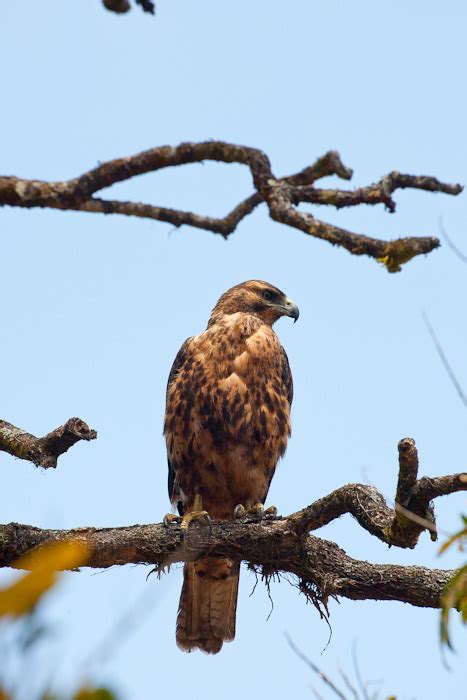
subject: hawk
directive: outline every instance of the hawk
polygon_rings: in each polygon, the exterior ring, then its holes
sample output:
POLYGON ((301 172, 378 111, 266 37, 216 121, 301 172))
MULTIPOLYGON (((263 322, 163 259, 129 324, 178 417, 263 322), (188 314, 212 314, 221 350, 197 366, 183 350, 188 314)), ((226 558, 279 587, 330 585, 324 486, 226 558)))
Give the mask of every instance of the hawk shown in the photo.
MULTIPOLYGON (((211 314, 206 330, 186 340, 177 354, 168 379, 164 428, 168 457, 168 487, 170 500, 183 518, 166 515, 166 523, 177 519, 185 530, 192 519, 205 517, 227 520, 251 510, 262 517, 263 507, 278 460, 283 456, 290 433, 290 411, 293 393, 292 378, 287 355, 271 326, 283 315, 298 320, 299 308, 279 289, 263 281, 251 280, 232 287, 221 296, 211 314)), ((236 611, 240 564, 229 559, 205 558, 184 564, 184 580, 176 623, 176 642, 183 651, 191 651, 197 648, 212 654, 219 653, 224 642, 233 640, 235 635, 236 611)))

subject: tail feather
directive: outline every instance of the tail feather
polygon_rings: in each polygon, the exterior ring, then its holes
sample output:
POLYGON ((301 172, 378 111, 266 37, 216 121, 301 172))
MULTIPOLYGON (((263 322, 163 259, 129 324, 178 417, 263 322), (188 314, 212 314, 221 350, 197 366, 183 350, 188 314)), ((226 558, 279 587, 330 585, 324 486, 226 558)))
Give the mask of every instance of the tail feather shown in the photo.
POLYGON ((240 564, 227 559, 206 559, 184 565, 184 580, 177 617, 176 634, 177 645, 183 650, 188 652, 198 648, 208 653, 214 654, 219 652, 224 642, 233 640, 235 636, 236 612, 240 564))

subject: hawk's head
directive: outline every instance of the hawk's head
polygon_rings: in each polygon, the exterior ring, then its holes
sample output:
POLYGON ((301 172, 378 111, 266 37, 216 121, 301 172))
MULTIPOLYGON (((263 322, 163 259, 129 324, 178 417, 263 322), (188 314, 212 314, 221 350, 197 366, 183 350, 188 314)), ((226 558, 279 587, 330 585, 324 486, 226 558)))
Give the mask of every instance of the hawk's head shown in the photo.
POLYGON ((292 317, 296 321, 299 316, 299 308, 282 291, 267 282, 256 280, 249 280, 233 287, 225 292, 218 301, 211 314, 211 323, 221 314, 232 314, 240 312, 256 315, 266 324, 271 325, 282 316, 292 317))

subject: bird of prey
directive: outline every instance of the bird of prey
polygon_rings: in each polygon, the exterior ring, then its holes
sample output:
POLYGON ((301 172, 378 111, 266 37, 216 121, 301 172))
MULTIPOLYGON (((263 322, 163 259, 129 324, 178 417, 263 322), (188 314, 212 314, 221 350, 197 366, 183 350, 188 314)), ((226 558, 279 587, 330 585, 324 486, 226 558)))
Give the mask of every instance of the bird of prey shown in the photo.
MULTIPOLYGON (((221 296, 211 314, 206 330, 186 340, 177 354, 168 379, 164 428, 168 457, 168 487, 170 500, 181 516, 166 516, 166 525, 178 520, 185 531, 192 519, 207 517, 226 520, 250 511, 262 517, 263 507, 278 460, 283 456, 290 433, 290 411, 293 393, 292 378, 287 355, 271 326, 283 315, 298 319, 299 309, 281 290, 263 281, 251 280, 232 287, 221 296)), ((219 653, 224 642, 234 639, 240 563, 225 558, 203 558, 184 565, 184 579, 176 625, 176 642, 183 651, 191 651, 198 648, 209 654, 219 653)))

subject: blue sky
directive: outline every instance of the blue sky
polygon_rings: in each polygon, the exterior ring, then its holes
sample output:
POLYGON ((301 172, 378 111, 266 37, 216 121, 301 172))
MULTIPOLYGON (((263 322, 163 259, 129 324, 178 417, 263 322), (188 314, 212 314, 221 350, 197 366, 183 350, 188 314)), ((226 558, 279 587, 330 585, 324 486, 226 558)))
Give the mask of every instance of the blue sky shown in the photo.
MULTIPOLYGON (((466 413, 436 354, 420 315, 428 312, 459 379, 467 392, 465 301, 467 269, 446 246, 407 265, 400 274, 390 275, 372 259, 359 258, 270 221, 263 205, 226 241, 207 232, 130 218, 50 211, 1 210, 0 295, 4 301, 0 334, 2 353, 2 417, 40 436, 77 414, 98 430, 98 441, 77 446, 61 459, 57 471, 44 472, 0 453, 2 520, 59 528, 159 522, 168 509, 165 448, 161 434, 166 377, 181 341, 204 328, 212 306, 226 288, 248 278, 265 279, 282 288, 301 308, 299 324, 281 320, 276 329, 289 355, 295 381, 292 441, 272 484, 270 499, 285 515, 347 482, 373 483, 391 500, 395 490, 398 439, 409 436, 416 438, 423 474, 434 475, 466 470, 466 413)), ((461 1, 363 2, 195 2, 160 0, 155 20, 137 10, 119 17, 104 11, 97 0, 80 3, 20 3, 4 0, 0 9, 0 55, 2 62, 1 173, 41 179, 67 179, 102 161, 159 145, 215 138, 264 148, 277 174, 289 174, 331 149, 339 150, 345 164, 355 169, 352 187, 370 183, 391 170, 433 175, 451 182, 467 182, 466 5, 461 1)), ((351 667, 351 646, 357 639, 362 673, 402 699, 452 697, 466 681, 466 629, 453 625, 457 654, 446 671, 438 649, 438 613, 401 604, 342 601, 330 603, 333 636, 324 654, 329 629, 286 581, 272 585, 273 615, 263 585, 249 598, 255 578, 242 570, 236 640, 214 658, 178 652, 173 636, 182 571, 147 581, 145 567, 66 575, 43 609, 57 631, 40 663, 44 676, 53 668, 55 687, 68 688, 87 672, 96 681, 113 683, 125 700, 196 690, 207 698, 263 694, 309 696, 310 672, 286 645, 284 631, 329 674, 351 667), (135 623, 113 628, 136 605, 135 623), (104 654, 101 643, 110 633, 116 644, 104 654)), ((251 192, 249 171, 239 166, 205 164, 140 177, 112 189, 112 195, 220 216, 251 192)), ((466 198, 406 191, 397 194, 398 211, 392 216, 381 209, 318 210, 316 216, 352 230, 386 238, 439 234, 439 219, 466 254, 466 198)), ((462 561, 455 552, 440 559, 426 534, 415 551, 389 550, 346 516, 319 531, 355 557, 371 561, 447 567, 462 561)), ((443 534, 456 530, 467 500, 462 494, 437 502, 438 525, 443 534)))

